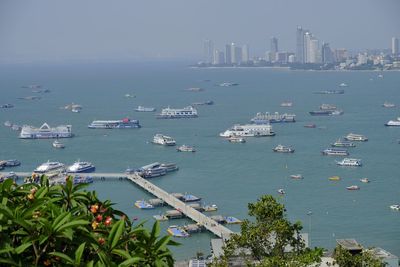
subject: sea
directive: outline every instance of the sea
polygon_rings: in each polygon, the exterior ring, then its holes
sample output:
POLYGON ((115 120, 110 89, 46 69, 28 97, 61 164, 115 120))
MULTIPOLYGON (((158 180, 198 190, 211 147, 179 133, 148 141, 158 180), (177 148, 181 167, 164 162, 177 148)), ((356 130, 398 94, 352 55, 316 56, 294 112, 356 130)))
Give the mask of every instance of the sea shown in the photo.
MULTIPOLYGON (((136 168, 154 162, 176 163, 180 170, 150 181, 169 192, 190 193, 202 198, 204 204, 216 204, 219 210, 209 215, 233 216, 239 219, 251 219, 248 215, 248 204, 267 194, 275 196, 287 208, 287 218, 293 222, 300 221, 304 231, 309 233, 311 247, 317 246, 332 250, 336 244, 336 239, 353 238, 365 247, 380 247, 400 257, 400 212, 391 210, 388 206, 400 203, 400 127, 384 127, 385 122, 400 116, 400 72, 354 71, 292 71, 285 69, 255 68, 192 68, 185 62, 147 62, 141 63, 20 64, 0 66, 0 104, 11 103, 15 108, 0 109, 0 159, 17 159, 22 162, 21 166, 8 170, 29 172, 42 163, 48 161, 59 161, 69 165, 77 160, 93 162, 97 172, 123 172, 128 168, 136 168), (218 135, 236 123, 248 123, 257 112, 296 113, 296 123, 272 124, 276 137, 247 138, 247 143, 230 143, 218 135), (19 125, 41 126, 45 121, 51 126, 70 124, 75 137, 61 140, 67 148, 57 149, 52 147, 53 140, 23 140, 18 138, 18 133, 2 125, 7 120, 19 125), (369 138, 368 142, 357 142, 356 147, 349 149, 350 157, 362 159, 363 167, 340 167, 335 163, 343 157, 322 156, 321 151, 338 139, 350 133, 364 134, 369 138), (141 113, 133 111, 138 105, 156 107, 158 112, 165 107, 183 108, 191 103, 213 100, 215 105, 197 106, 199 117, 191 119, 161 120, 155 118, 155 113, 141 113), (88 124, 94 120, 112 120, 126 118, 139 119, 142 129, 88 129, 88 124), (179 153, 175 147, 165 147, 152 144, 152 138, 157 132, 174 138, 178 145, 186 144, 197 147, 196 153, 179 153), (335 105, 345 112, 340 116, 311 116, 308 111, 317 110, 322 103, 335 105), (292 146, 296 153, 284 154, 271 151, 278 144, 292 146), (72 103, 83 105, 82 113, 74 113, 62 107, 72 103), (44 89, 49 89, 50 93, 38 93, 22 86, 39 84, 44 89), (315 94, 315 91, 345 89, 345 94, 315 94), (397 104, 395 108, 381 107, 385 100, 397 104), (217 86, 223 82, 232 82, 240 85, 229 87, 217 86), (289 177, 293 174, 301 174, 305 179, 295 181, 289 177), (345 190, 349 185, 359 185, 360 191, 345 190), (280 107, 283 101, 293 101, 293 107, 280 107), (205 89, 199 92, 185 91, 193 86, 205 89), (41 96, 38 100, 19 99, 27 96, 41 96), (330 176, 340 176, 340 181, 329 181, 330 176), (368 178, 371 183, 360 183, 360 178, 368 178), (304 128, 305 124, 315 124, 317 128, 304 128), (287 193, 281 196, 277 192, 281 187, 287 193), (338 87, 345 82, 349 87, 338 87)), ((153 197, 128 181, 108 180, 95 182, 88 188, 96 191, 102 200, 111 199, 117 208, 150 228, 154 222, 153 215, 161 214, 170 208, 166 207, 149 210, 140 210, 134 207, 134 201, 153 197)), ((206 232, 175 240, 182 244, 172 249, 177 260, 187 259, 199 252, 210 255, 210 239, 215 238, 211 233, 206 232)), ((163 235, 169 225, 184 225, 192 222, 186 218, 161 223, 163 235)), ((240 225, 228 226, 234 231, 240 231, 240 225)))

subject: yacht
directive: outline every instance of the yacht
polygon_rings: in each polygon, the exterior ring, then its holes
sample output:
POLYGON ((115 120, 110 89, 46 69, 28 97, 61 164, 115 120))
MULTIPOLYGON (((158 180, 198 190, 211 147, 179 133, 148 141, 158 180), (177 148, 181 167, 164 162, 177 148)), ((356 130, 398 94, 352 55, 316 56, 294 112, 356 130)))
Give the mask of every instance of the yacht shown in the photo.
POLYGON ((228 141, 232 143, 245 143, 246 141, 244 138, 235 136, 232 136, 228 138, 228 141))
POLYGON ((88 173, 93 172, 95 171, 95 167, 92 163, 88 162, 82 162, 78 160, 72 165, 67 168, 67 172, 72 173, 88 173))
POLYGON ((368 141, 368 138, 365 136, 360 134, 356 134, 350 133, 344 138, 348 141, 368 141))
POLYGON ((96 120, 92 122, 92 123, 88 125, 88 128, 93 129, 121 129, 140 128, 141 126, 138 120, 132 120, 128 118, 125 118, 121 120, 96 120))
POLYGON ((152 107, 149 107, 139 106, 134 110, 137 112, 152 112, 156 111, 156 108, 152 107))
POLYGON ((393 108, 397 106, 393 103, 392 103, 385 101, 382 106, 386 108, 393 108))
POLYGON ((324 155, 343 156, 348 156, 349 154, 349 152, 345 149, 332 148, 328 148, 324 150, 321 153, 324 155))
POLYGON ((362 163, 360 159, 349 158, 345 158, 341 161, 337 161, 337 165, 344 166, 354 166, 361 167, 362 165, 362 163))
POLYGON ((144 178, 151 178, 165 175, 166 173, 167 175, 167 168, 161 165, 163 164, 156 162, 151 164, 140 167, 136 172, 144 178))
POLYGON ((398 204, 394 204, 389 207, 393 210, 399 211, 400 209, 400 205, 398 204))
POLYGON ((177 149, 178 152, 196 152, 196 149, 194 147, 185 145, 181 145, 183 146, 179 146, 177 149))
POLYGON ((176 141, 171 137, 160 134, 156 134, 153 138, 153 139, 152 143, 167 146, 174 146, 176 145, 176 141))
POLYGON ((330 145, 333 147, 355 147, 355 144, 349 141, 344 140, 340 140, 340 139, 336 141, 332 144, 330 145))
POLYGON ((270 136, 274 136, 275 134, 272 129, 272 126, 269 124, 246 124, 242 125, 238 124, 232 127, 224 132, 220 133, 221 138, 222 137, 233 137, 231 136, 240 137, 253 137, 270 136))
POLYGON ((264 114, 260 112, 256 114, 256 116, 251 119, 251 122, 258 124, 276 123, 291 122, 295 122, 295 118, 296 116, 295 114, 291 114, 283 113, 285 114, 280 114, 277 112, 271 114, 268 112, 267 112, 264 114))
POLYGON ((184 108, 178 109, 170 108, 170 107, 162 109, 161 113, 157 115, 157 118, 162 119, 167 119, 186 118, 194 118, 198 117, 198 114, 196 109, 191 106, 189 106, 184 108))
POLYGON ((400 117, 398 117, 397 120, 391 120, 386 123, 385 126, 395 126, 399 127, 400 125, 400 117))
POLYGON ((52 144, 53 147, 56 148, 62 148, 60 149, 65 148, 65 145, 59 141, 57 140, 55 140, 52 144))
POLYGON ((53 162, 47 161, 49 162, 44 163, 37 167, 34 171, 36 173, 44 173, 52 171, 58 171, 65 170, 65 165, 59 162, 53 162))
POLYGON ((280 145, 276 146, 273 150, 274 152, 289 153, 294 153, 295 150, 291 147, 286 146, 282 145, 280 145))
POLYGON ((360 187, 356 185, 352 185, 345 188, 348 190, 359 190, 360 188, 360 187))
POLYGON ((285 101, 281 103, 280 106, 283 107, 292 107, 293 105, 294 104, 290 101, 285 101))
POLYGON ((36 128, 32 126, 24 125, 21 130, 21 132, 19 138, 24 139, 39 139, 60 138, 69 138, 73 136, 72 131, 72 126, 70 125, 63 125, 52 128, 46 123, 44 123, 40 128, 36 128))

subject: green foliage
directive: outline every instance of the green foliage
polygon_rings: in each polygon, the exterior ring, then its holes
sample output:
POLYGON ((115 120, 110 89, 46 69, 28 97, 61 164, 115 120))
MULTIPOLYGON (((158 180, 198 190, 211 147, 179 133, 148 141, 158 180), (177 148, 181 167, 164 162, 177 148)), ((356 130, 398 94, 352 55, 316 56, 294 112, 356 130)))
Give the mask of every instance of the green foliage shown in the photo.
POLYGON ((380 259, 373 257, 373 255, 367 250, 363 250, 360 254, 352 255, 350 252, 343 248, 339 245, 338 244, 334 251, 334 257, 335 261, 339 266, 358 267, 381 267, 387 265, 380 260, 380 259))
POLYGON ((230 260, 240 258, 250 266, 272 266, 276 267, 281 266, 309 266, 310 264, 320 262, 323 250, 319 248, 310 249, 305 247, 304 241, 301 239, 300 232, 302 229, 300 222, 292 223, 286 218, 284 205, 280 204, 271 195, 264 195, 257 202, 248 204, 249 215, 254 217, 254 221, 246 220, 242 223, 240 234, 233 234, 226 243, 224 250, 224 257, 215 261, 213 266, 228 266, 230 260), (289 247, 292 248, 288 251, 284 249, 289 247))
POLYGON ((159 237, 160 233, 159 224, 155 223, 151 232, 144 228, 142 223, 134 225, 125 214, 120 211, 113 209, 110 201, 100 201, 94 192, 84 191, 86 184, 73 185, 72 179, 68 179, 65 185, 58 185, 50 186, 47 178, 42 176, 40 184, 28 184, 18 185, 9 178, 0 184, 0 265, 15 266, 173 266, 174 260, 168 246, 177 245, 169 236, 159 237))

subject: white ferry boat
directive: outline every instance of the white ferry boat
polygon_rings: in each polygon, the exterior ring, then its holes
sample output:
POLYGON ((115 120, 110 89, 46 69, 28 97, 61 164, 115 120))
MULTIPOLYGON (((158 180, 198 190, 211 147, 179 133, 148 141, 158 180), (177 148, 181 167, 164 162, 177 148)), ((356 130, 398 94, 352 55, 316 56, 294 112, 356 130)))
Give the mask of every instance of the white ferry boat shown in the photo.
POLYGON ((196 152, 196 149, 194 147, 186 145, 181 145, 183 146, 179 146, 177 149, 178 152, 196 152))
POLYGON ((343 156, 348 156, 349 154, 349 152, 345 149, 329 148, 326 149, 321 152, 324 155, 343 156))
POLYGON ((156 134, 153 138, 153 143, 156 144, 168 146, 172 146, 176 145, 176 141, 171 137, 164 135, 160 134, 156 134))
POLYGON ((132 120, 128 118, 125 118, 121 120, 96 120, 92 122, 92 123, 88 125, 88 128, 93 129, 121 129, 140 128, 141 126, 138 120, 132 120))
POLYGON ((355 144, 349 141, 347 141, 339 139, 340 140, 338 140, 331 144, 332 147, 355 147, 355 144))
POLYGON ((95 167, 92 163, 88 162, 82 162, 78 160, 77 162, 76 162, 72 165, 67 168, 67 172, 72 173, 89 173, 95 171, 95 167))
POLYGON ((145 178, 151 178, 166 175, 167 173, 167 167, 163 166, 162 164, 158 162, 154 162, 154 163, 147 165, 144 166, 138 169, 137 172, 140 175, 145 178))
POLYGON ((232 127, 224 132, 220 133, 221 138, 222 137, 233 137, 231 136, 240 137, 253 137, 270 136, 274 136, 275 134, 272 129, 272 126, 269 124, 246 124, 242 125, 238 124, 232 127))
POLYGON ((191 106, 186 107, 181 109, 177 109, 171 108, 170 107, 162 109, 161 113, 157 115, 157 118, 162 119, 167 119, 186 118, 194 118, 198 117, 198 114, 196 109, 191 106))
POLYGON ((156 108, 152 107, 149 107, 139 106, 134 110, 137 112, 152 112, 156 111, 156 108))
POLYGON ((259 113, 255 114, 257 115, 251 119, 251 122, 258 124, 274 123, 291 122, 295 122, 295 118, 296 116, 295 114, 291 114, 283 113, 285 114, 280 114, 277 112, 271 114, 268 112, 267 112, 264 114, 259 112, 259 113))
POLYGON ((274 152, 289 153, 294 153, 295 150, 291 147, 286 146, 282 145, 280 145, 276 146, 273 150, 274 152))
POLYGON ((337 165, 344 166, 355 166, 359 167, 362 166, 362 163, 360 159, 350 158, 345 158, 341 161, 337 161, 337 165))
POLYGON ((44 163, 37 167, 34 171, 36 173, 44 173, 52 171, 60 170, 64 170, 65 169, 65 165, 59 162, 53 162, 47 161, 49 162, 44 163))
POLYGON ((368 141, 368 138, 366 136, 359 134, 355 134, 351 133, 349 134, 344 138, 348 141, 368 141))
POLYGON ((385 126, 395 126, 400 127, 400 117, 398 117, 397 120, 391 120, 386 123, 385 126))
POLYGON ((69 138, 73 136, 72 131, 72 126, 70 125, 62 125, 52 128, 46 123, 44 123, 40 128, 36 128, 32 126, 24 125, 21 130, 21 132, 19 138, 26 139, 39 139, 60 138, 69 138))

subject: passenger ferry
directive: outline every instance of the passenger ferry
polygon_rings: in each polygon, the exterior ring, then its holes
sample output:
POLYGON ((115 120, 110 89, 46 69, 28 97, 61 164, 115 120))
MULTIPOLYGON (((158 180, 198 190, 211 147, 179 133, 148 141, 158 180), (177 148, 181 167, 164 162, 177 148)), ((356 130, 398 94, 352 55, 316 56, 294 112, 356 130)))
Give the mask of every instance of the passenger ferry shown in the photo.
POLYGON ((161 167, 167 168, 166 169, 167 172, 171 172, 179 170, 179 167, 174 163, 163 163, 162 162, 161 167))
POLYGON ((399 127, 400 125, 400 117, 398 117, 397 120, 391 120, 386 123, 385 126, 394 126, 399 127))
POLYGON ((137 173, 144 178, 151 178, 166 175, 167 173, 167 167, 161 165, 163 164, 157 162, 147 165, 144 166, 137 170, 137 173))
POLYGON ((337 161, 337 165, 344 166, 354 166, 361 167, 362 165, 362 163, 360 159, 349 158, 345 158, 341 161, 337 161))
POLYGON ((132 120, 128 118, 125 118, 121 120, 96 120, 92 122, 92 123, 88 125, 88 128, 93 129, 121 129, 140 128, 141 126, 138 120, 132 120))
POLYGON ((152 107, 149 107, 139 106, 134 110, 137 112, 152 112, 156 111, 156 108, 152 107))
POLYGON ((343 156, 348 156, 349 154, 349 152, 345 149, 329 148, 326 149, 321 152, 324 155, 343 156))
POLYGON ((286 146, 282 145, 278 145, 274 148, 273 149, 274 152, 289 153, 294 153, 295 150, 291 147, 286 146))
POLYGON ((343 140, 338 139, 340 140, 338 140, 332 144, 330 145, 333 147, 353 147, 357 146, 352 142, 343 140))
POLYGON ((220 133, 221 138, 222 137, 233 137, 231 136, 240 137, 253 137, 270 136, 274 136, 275 134, 272 129, 272 126, 269 124, 246 124, 242 125, 238 124, 232 127, 224 132, 220 133))
POLYGON ((44 123, 40 128, 36 128, 32 126, 24 125, 21 130, 21 132, 19 138, 24 139, 39 139, 60 138, 69 138, 73 136, 72 131, 72 126, 70 125, 63 125, 52 128, 46 123, 44 123))
POLYGON ((368 141, 368 138, 366 136, 359 134, 355 134, 351 133, 349 134, 344 138, 348 141, 368 141))
POLYGON ((196 109, 191 106, 186 107, 181 109, 177 109, 171 108, 170 107, 162 109, 161 113, 157 115, 157 118, 160 119, 168 119, 187 118, 194 118, 198 117, 198 114, 196 109))
POLYGON ((181 145, 183 146, 179 146, 177 149, 178 152, 196 152, 196 149, 194 147, 185 145, 181 145))
POLYGON ((257 113, 256 116, 251 119, 251 122, 258 124, 275 123, 291 122, 295 122, 295 118, 296 116, 295 114, 291 114, 283 113, 285 114, 280 114, 277 112, 271 114, 268 112, 264 113, 266 114, 261 113, 257 113))
POLYGON ((176 142, 172 137, 160 134, 156 134, 153 138, 153 139, 152 143, 167 146, 175 146, 176 144, 176 142))
POLYGON ((313 111, 310 111, 309 114, 313 116, 333 116, 342 115, 344 112, 341 110, 317 110, 313 111))
POLYGON ((78 160, 72 165, 67 168, 67 172, 72 173, 88 173, 93 172, 95 171, 95 167, 92 163, 88 162, 82 162, 78 160))
POLYGON ((65 148, 65 145, 59 141, 57 140, 55 141, 54 141, 52 145, 54 148, 58 148, 61 149, 65 148))
POLYGON ((36 173, 44 173, 52 171, 61 170, 65 170, 65 165, 59 162, 53 162, 47 161, 49 162, 44 163, 37 167, 34 171, 36 173))

